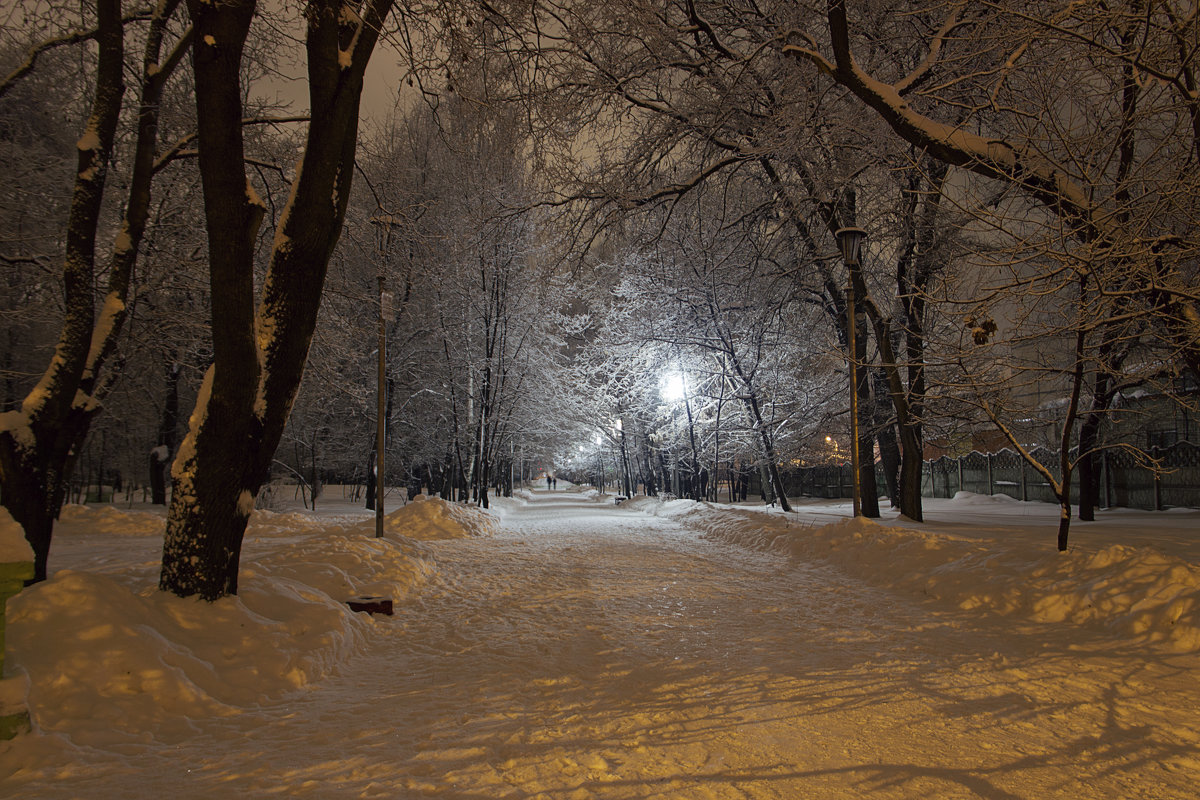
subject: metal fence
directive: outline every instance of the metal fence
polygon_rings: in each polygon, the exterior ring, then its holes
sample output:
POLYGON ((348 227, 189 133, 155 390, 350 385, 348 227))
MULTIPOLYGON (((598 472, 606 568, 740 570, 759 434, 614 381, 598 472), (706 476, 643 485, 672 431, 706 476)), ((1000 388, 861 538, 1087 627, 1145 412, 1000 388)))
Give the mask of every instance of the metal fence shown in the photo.
MULTIPOLYGON (((1172 507, 1200 507, 1200 447, 1189 442, 1178 442, 1168 447, 1151 448, 1142 454, 1122 449, 1107 450, 1100 454, 1101 474, 1100 504, 1104 507, 1123 507, 1157 510, 1172 507)), ((1049 482, 1014 451, 1006 449, 995 453, 972 452, 956 458, 944 457, 923 464, 922 494, 927 497, 948 498, 961 490, 985 495, 1004 494, 1022 500, 1056 502, 1049 482)), ((789 495, 847 499, 852 496, 851 465, 846 463, 794 469, 784 473, 784 483, 789 495)), ((1058 480, 1057 454, 1040 450, 1033 453, 1041 463, 1049 467, 1058 480)), ((1072 497, 1078 498, 1078 470, 1072 478, 1072 497)), ((882 489, 885 485, 882 469, 877 465, 876 483, 882 489)))

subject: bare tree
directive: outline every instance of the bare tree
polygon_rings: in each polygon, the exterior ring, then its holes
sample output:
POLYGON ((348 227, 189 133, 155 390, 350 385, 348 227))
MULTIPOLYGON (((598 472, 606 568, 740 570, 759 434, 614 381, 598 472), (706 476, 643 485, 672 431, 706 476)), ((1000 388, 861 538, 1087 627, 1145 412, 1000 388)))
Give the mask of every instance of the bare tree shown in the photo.
POLYGON ((361 7, 336 0, 313 0, 306 5, 308 80, 313 117, 287 205, 280 218, 257 305, 254 282, 255 241, 265 208, 247 180, 243 145, 241 72, 243 50, 255 12, 254 0, 238 0, 220 5, 188 0, 197 44, 193 54, 199 134, 200 159, 208 237, 214 357, 192 415, 189 431, 172 468, 173 490, 164 545, 160 587, 176 594, 212 600, 236 592, 241 544, 246 524, 281 438, 303 370, 315 324, 328 263, 340 233, 352 182, 363 75, 393 1, 372 0, 361 7))
POLYGON ((66 250, 62 275, 64 292, 62 328, 55 352, 40 381, 24 399, 19 410, 5 413, 0 424, 0 488, 5 506, 24 529, 35 553, 35 580, 45 579, 54 521, 60 509, 76 455, 111 385, 102 374, 126 319, 129 288, 150 209, 150 192, 156 154, 159 105, 163 87, 190 44, 190 34, 180 36, 165 61, 159 55, 179 0, 162 0, 154 10, 144 46, 136 140, 123 219, 114 240, 107 268, 107 289, 97 311, 95 294, 97 241, 108 174, 124 96, 124 25, 118 0, 97 0, 95 38, 98 48, 92 107, 85 130, 77 145, 78 155, 73 197, 65 229, 66 250))
POLYGON ((1196 15, 1178 16, 1170 4, 1119 3, 1109 7, 1046 2, 1028 9, 986 4, 955 4, 945 8, 940 26, 926 31, 909 30, 907 41, 921 40, 926 57, 907 73, 876 77, 855 58, 853 32, 845 0, 830 0, 826 17, 828 36, 824 45, 797 27, 786 34, 783 52, 816 66, 876 112, 900 137, 939 160, 1018 191, 1059 222, 1063 237, 1109 257, 1082 263, 1103 264, 1111 271, 1096 278, 1122 292, 1153 319, 1162 346, 1195 373, 1200 372, 1200 302, 1195 295, 1196 160, 1200 157, 1200 101, 1197 97, 1196 15), (1097 114, 1089 123, 1085 109, 1097 114))

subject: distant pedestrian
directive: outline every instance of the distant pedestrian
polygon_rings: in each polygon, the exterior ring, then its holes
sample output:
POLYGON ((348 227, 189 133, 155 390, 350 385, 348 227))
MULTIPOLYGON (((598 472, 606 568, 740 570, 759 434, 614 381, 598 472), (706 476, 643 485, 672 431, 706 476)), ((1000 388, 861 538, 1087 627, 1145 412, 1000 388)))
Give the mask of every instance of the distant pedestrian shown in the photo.
POLYGON ((550 490, 553 488, 553 480, 550 475, 546 476, 547 485, 547 489, 550 490))
POLYGON ((556 490, 557 482, 557 481, 556 477, 555 477, 551 479, 552 486, 550 487, 554 490, 556 490))

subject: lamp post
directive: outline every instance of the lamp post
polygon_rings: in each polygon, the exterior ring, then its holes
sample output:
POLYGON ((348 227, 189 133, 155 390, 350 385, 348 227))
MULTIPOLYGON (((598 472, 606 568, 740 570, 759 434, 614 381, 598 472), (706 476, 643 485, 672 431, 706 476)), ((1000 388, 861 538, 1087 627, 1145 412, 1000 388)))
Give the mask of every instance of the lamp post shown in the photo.
POLYGON ((861 498, 858 400, 857 393, 858 385, 856 339, 856 310, 854 280, 854 273, 859 264, 861 245, 867 234, 863 229, 854 227, 844 227, 835 232, 847 270, 846 304, 847 322, 847 342, 850 389, 850 412, 853 516, 857 517, 861 515, 861 498))
POLYGON ((377 538, 383 538, 384 522, 384 486, 385 464, 386 417, 385 389, 386 381, 386 326, 392 303, 392 293, 384 288, 384 277, 382 272, 378 277, 379 317, 377 377, 377 428, 376 432, 375 529, 377 538))

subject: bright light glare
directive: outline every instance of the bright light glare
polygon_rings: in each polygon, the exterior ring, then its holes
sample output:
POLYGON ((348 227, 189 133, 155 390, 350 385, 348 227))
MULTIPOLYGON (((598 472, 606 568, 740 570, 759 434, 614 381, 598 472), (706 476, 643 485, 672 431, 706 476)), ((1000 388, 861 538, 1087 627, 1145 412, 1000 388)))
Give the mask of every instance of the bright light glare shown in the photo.
POLYGON ((684 398, 686 390, 685 377, 680 373, 669 373, 664 378, 661 385, 660 390, 662 396, 665 401, 671 403, 677 402, 684 398))

